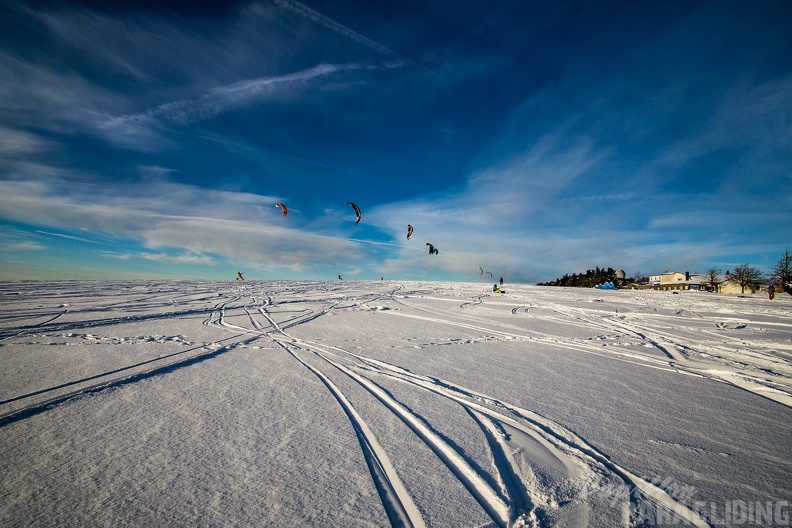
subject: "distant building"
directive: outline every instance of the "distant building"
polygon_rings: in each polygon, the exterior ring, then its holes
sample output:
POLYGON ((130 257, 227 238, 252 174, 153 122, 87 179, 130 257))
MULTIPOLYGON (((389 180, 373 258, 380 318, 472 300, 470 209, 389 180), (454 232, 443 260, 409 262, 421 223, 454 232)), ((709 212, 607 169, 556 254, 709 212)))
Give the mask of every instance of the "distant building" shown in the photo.
POLYGON ((652 289, 663 290, 681 290, 690 289, 687 283, 689 279, 689 274, 677 272, 666 272, 659 275, 654 275, 649 277, 649 285, 652 289))
MULTIPOLYGON (((717 284, 713 287, 710 283, 709 276, 704 274, 685 272, 666 272, 662 274, 649 276, 649 285, 643 287, 662 291, 675 290, 717 291, 718 292, 732 294, 743 294, 742 287, 735 283, 728 280, 728 276, 724 275, 717 275, 716 280, 717 284)), ((745 294, 750 294, 766 292, 770 282, 766 280, 759 280, 745 287, 745 294)))
POLYGON ((742 287, 735 282, 727 281, 721 284, 720 292, 732 294, 747 294, 766 293, 771 283, 769 280, 760 279, 745 287, 745 292, 742 291, 742 287))

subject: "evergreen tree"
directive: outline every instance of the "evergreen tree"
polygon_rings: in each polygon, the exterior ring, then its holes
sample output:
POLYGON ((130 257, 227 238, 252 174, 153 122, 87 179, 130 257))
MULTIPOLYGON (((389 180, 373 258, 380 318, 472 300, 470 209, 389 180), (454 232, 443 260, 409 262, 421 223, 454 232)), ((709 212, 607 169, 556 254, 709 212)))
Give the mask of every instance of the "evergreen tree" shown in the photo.
POLYGON ((598 265, 595 269, 589 269, 584 273, 565 274, 560 278, 547 282, 537 284, 541 286, 557 286, 578 287, 591 288, 595 286, 609 281, 615 285, 618 284, 615 270, 611 267, 602 270, 598 265))

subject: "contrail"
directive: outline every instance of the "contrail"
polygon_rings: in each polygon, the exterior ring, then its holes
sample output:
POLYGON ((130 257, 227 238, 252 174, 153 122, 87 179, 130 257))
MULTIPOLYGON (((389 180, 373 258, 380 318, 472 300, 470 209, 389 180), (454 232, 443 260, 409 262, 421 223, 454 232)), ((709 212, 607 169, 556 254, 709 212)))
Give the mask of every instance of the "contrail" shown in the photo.
POLYGON ((334 31, 360 43, 369 48, 384 54, 391 55, 407 61, 412 62, 408 59, 393 51, 328 18, 300 3, 292 0, 274 0, 276 4, 324 26, 334 31))
POLYGON ((64 234, 54 233, 39 230, 35 230, 35 232, 46 235, 51 236, 63 238, 73 240, 91 243, 98 244, 105 244, 102 242, 74 236, 64 234))
POLYGON ((115 128, 140 122, 149 122, 153 119, 179 124, 187 124, 206 120, 214 117, 227 110, 238 106, 267 93, 280 85, 303 82, 337 73, 368 68, 357 64, 333 65, 321 64, 311 68, 290 74, 242 81, 216 89, 212 92, 196 98, 179 100, 161 105, 138 114, 122 116, 108 121, 105 126, 115 128))
POLYGON ((398 53, 352 30, 313 10, 301 3, 294 0, 274 0, 275 4, 287 9, 319 24, 335 32, 345 36, 377 52, 397 58, 421 69, 439 79, 460 89, 461 87, 437 73, 398 53))

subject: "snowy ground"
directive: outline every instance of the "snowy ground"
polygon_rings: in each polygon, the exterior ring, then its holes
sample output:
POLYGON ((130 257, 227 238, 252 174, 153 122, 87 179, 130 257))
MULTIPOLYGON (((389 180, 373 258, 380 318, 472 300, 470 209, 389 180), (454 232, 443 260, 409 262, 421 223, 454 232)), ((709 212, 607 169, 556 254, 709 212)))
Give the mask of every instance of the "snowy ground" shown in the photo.
POLYGON ((506 285, 507 294, 491 294, 489 284, 397 282, 27 282, 0 283, 0 526, 338 526, 588 526, 789 524, 792 476, 792 296, 728 296, 709 293, 609 291, 506 285))

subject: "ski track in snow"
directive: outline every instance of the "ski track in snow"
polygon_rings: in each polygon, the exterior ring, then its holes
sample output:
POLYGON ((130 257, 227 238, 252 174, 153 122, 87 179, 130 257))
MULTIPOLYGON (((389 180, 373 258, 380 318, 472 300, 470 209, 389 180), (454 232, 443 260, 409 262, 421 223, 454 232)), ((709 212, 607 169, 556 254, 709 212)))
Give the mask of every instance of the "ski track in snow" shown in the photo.
MULTIPOLYGON (((285 284, 248 281, 244 283, 129 283, 126 301, 87 283, 54 283, 42 292, 39 285, 11 283, 0 287, 0 354, 24 338, 44 342, 58 336, 126 343, 129 337, 99 337, 85 330, 123 332, 125 327, 180 320, 180 328, 191 325, 217 337, 207 341, 183 341, 190 346, 42 387, 33 384, 15 394, 0 394, 0 430, 86 395, 95 395, 146 379, 157 378, 254 344, 268 353, 281 349, 323 383, 354 431, 390 525, 424 527, 426 505, 417 504, 389 455, 389 439, 380 439, 353 402, 362 396, 357 392, 345 394, 333 377, 344 376, 399 420, 444 464, 496 526, 550 526, 562 519, 582 526, 595 512, 585 499, 584 488, 604 475, 639 491, 628 499, 634 504, 643 500, 672 512, 691 526, 710 526, 706 520, 662 489, 611 460, 609 454, 547 417, 463 386, 352 351, 349 345, 295 337, 288 330, 303 329, 319 318, 356 311, 381 317, 401 317, 421 325, 451 327, 495 341, 545 345, 647 368, 725 382, 792 408, 792 347, 789 340, 775 339, 757 349, 754 339, 748 361, 737 352, 746 347, 744 340, 727 333, 755 326, 785 333, 792 329, 790 320, 758 312, 737 318, 696 306, 661 316, 635 302, 630 310, 604 312, 600 298, 588 309, 579 302, 553 302, 550 295, 525 288, 497 297, 476 292, 476 285, 446 286, 441 296, 427 283, 306 282, 285 284), (486 440, 491 468, 473 461, 442 433, 443 423, 434 424, 386 389, 388 382, 459 405, 486 440), (564 336, 529 324, 533 318, 595 334, 588 338, 564 336), (689 332, 705 336, 711 341, 685 339, 689 332)), ((622 503, 622 524, 629 527, 636 522, 622 503)), ((601 291, 583 298, 588 302, 601 291)))

